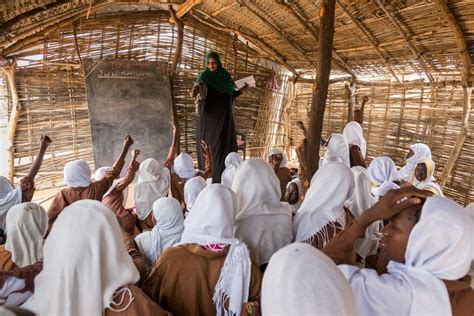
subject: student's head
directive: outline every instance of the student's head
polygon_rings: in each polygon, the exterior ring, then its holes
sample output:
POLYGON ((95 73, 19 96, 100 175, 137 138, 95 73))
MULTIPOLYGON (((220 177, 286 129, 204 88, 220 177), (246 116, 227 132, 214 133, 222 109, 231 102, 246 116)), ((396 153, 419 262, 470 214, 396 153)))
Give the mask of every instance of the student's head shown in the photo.
POLYGON ((299 200, 300 192, 297 184, 293 182, 291 182, 287 185, 284 199, 285 197, 285 201, 292 205, 297 203, 299 200))
POLYGON ((208 54, 206 59, 207 67, 211 72, 213 72, 217 70, 221 65, 220 58, 217 52, 212 52, 208 54))
POLYGON ((64 168, 64 180, 66 184, 70 187, 88 187, 91 182, 91 172, 90 168, 88 164, 85 160, 76 160, 67 163, 64 168))
POLYGON ((277 148, 273 148, 269 153, 268 157, 268 161, 270 165, 275 166, 285 167, 287 163, 286 155, 281 150, 277 148))
POLYGON ((435 164, 432 159, 426 157, 422 157, 424 158, 419 159, 416 167, 414 171, 414 176, 418 182, 426 181, 432 181, 436 180, 434 178, 435 164))
POLYGON ((427 167, 425 163, 418 163, 415 169, 415 176, 417 180, 421 182, 427 179, 427 167))
POLYGON ((386 225, 382 231, 383 237, 382 242, 382 246, 388 258, 391 260, 403 263, 405 262, 405 254, 410 234, 415 225, 418 223, 421 213, 422 205, 416 205, 405 210, 399 213, 390 219, 390 222, 386 225))

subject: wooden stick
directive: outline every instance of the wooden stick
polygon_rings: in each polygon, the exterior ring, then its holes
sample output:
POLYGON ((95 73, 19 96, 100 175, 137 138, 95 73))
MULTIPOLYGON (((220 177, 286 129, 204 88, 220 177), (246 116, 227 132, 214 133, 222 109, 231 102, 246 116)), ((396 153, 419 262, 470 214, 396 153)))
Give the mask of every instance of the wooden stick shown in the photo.
POLYGON ((348 98, 348 110, 347 123, 348 123, 354 120, 354 114, 355 100, 356 84, 354 80, 353 80, 349 83, 345 83, 345 88, 347 92, 348 98))
MULTIPOLYGON (((176 17, 179 18, 183 17, 185 15, 195 6, 201 3, 203 1, 201 0, 186 0, 184 3, 179 6, 176 12, 176 17)), ((170 22, 172 22, 172 18, 170 18, 170 22)))

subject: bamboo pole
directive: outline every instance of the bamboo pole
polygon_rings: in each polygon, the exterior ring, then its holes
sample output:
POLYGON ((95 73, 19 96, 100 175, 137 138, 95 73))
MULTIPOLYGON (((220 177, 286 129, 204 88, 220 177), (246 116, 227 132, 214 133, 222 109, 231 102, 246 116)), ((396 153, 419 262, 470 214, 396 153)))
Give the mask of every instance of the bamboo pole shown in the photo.
POLYGON ((11 110, 7 128, 7 134, 8 138, 7 143, 8 170, 8 178, 11 183, 13 183, 14 173, 14 144, 16 129, 18 121, 21 111, 21 105, 18 99, 18 94, 15 79, 16 65, 16 61, 13 61, 9 66, 2 68, 3 72, 6 77, 7 82, 11 96, 12 102, 12 108, 11 110))

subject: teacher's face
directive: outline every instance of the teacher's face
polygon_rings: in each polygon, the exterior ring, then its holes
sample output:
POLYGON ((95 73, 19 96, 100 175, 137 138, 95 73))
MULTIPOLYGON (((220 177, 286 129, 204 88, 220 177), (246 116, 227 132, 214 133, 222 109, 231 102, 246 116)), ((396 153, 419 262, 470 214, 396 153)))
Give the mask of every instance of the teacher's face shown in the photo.
POLYGON ((212 72, 216 71, 218 66, 217 65, 217 61, 213 58, 209 58, 208 61, 208 66, 209 70, 213 71, 212 72))

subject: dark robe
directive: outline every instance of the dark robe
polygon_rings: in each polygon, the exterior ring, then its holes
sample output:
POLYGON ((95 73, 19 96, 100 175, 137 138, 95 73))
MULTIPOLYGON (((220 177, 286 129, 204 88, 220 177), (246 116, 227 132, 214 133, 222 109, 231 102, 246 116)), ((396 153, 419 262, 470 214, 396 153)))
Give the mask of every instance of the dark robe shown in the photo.
POLYGON ((220 92, 208 86, 207 89, 207 94, 201 116, 198 118, 196 130, 196 149, 198 161, 198 168, 204 171, 205 163, 205 159, 202 153, 201 144, 201 140, 205 140, 209 144, 213 158, 213 183, 220 183, 222 173, 225 168, 225 158, 231 152, 237 152, 236 131, 232 107, 235 99, 241 93, 237 91, 232 95, 228 95, 220 92))

